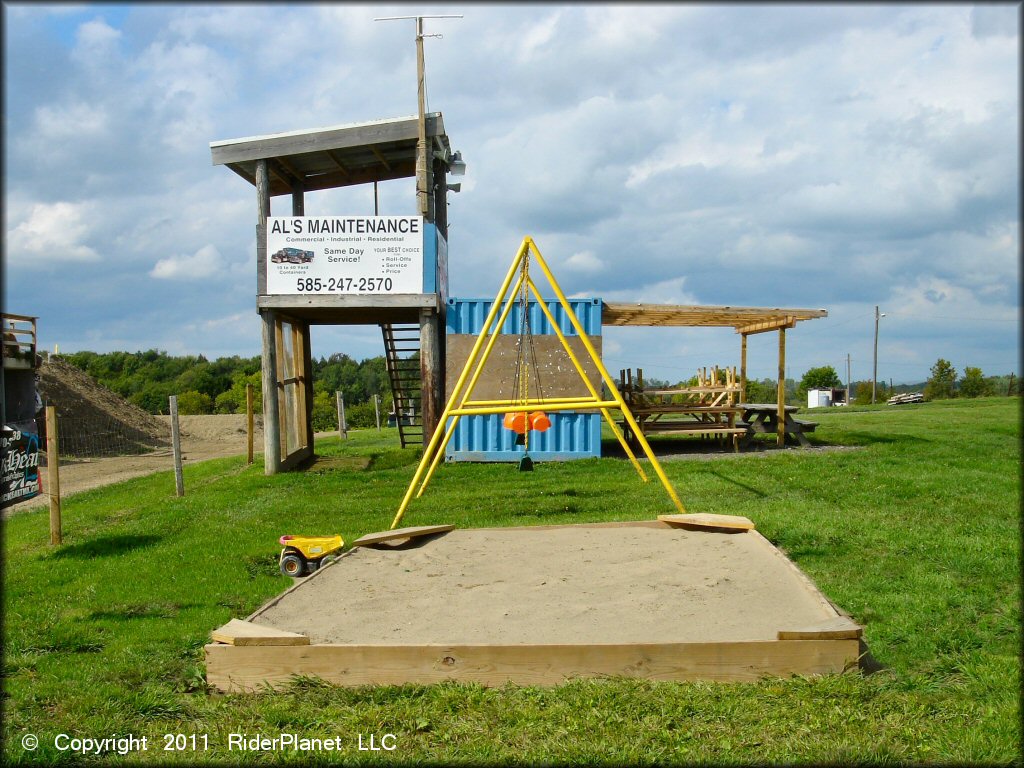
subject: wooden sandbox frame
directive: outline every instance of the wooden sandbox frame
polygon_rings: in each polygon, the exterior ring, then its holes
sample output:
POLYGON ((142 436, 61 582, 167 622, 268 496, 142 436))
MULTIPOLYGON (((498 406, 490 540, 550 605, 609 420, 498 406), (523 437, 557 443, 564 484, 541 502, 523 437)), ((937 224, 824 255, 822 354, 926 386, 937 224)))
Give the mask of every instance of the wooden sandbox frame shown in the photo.
MULTIPOLYGON (((704 642, 537 644, 450 644, 436 643, 312 644, 306 635, 251 622, 303 584, 302 580, 268 602, 244 621, 235 619, 212 633, 212 642, 205 646, 207 681, 213 688, 226 692, 248 692, 286 687, 296 676, 319 678, 329 683, 346 686, 437 683, 451 680, 496 686, 511 682, 522 685, 558 685, 572 678, 623 677, 665 681, 755 681, 762 678, 838 673, 857 666, 861 651, 861 627, 834 606, 790 560, 742 518, 732 518, 744 522, 729 525, 739 535, 756 537, 790 572, 820 607, 821 622, 779 630, 775 639, 704 642)), ((721 531, 719 515, 665 515, 654 521, 535 527, 514 529, 539 533, 558 528, 669 528, 684 524, 692 530, 711 525, 721 531)), ((402 538, 403 530, 366 536, 355 544, 402 538)), ((448 530, 450 525, 423 529, 404 529, 405 536, 448 530)), ((342 567, 354 549, 324 569, 342 567)))

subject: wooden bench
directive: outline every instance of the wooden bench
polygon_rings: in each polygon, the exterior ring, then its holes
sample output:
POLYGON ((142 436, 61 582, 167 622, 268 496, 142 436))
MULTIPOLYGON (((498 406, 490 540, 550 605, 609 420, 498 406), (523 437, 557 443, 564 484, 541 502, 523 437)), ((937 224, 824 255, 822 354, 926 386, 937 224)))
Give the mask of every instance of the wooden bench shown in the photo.
MULTIPOLYGON (((680 432, 695 433, 704 433, 720 435, 744 435, 748 432, 747 427, 731 426, 726 422, 719 423, 715 422, 685 421, 647 421, 642 424, 644 434, 680 432)), ((623 429, 628 428, 622 421, 623 429)))
POLYGON ((696 415, 703 414, 721 414, 725 415, 741 413, 741 409, 731 406, 702 406, 684 405, 669 403, 645 403, 641 404, 630 405, 630 409, 634 416, 638 418, 642 415, 655 415, 679 413, 696 415))
MULTIPOLYGON (((777 434, 777 418, 778 406, 774 404, 739 404, 743 411, 743 423, 748 424, 748 434, 743 443, 744 448, 753 445, 755 434, 777 434)), ((787 405, 783 407, 785 418, 785 429, 787 436, 792 436, 802 447, 810 447, 810 443, 803 434, 815 431, 818 423, 813 421, 796 419, 792 414, 799 409, 795 406, 787 405)))
POLYGON ((812 422, 812 421, 796 419, 792 419, 792 423, 800 426, 802 432, 811 432, 815 431, 816 427, 818 426, 818 422, 812 422))

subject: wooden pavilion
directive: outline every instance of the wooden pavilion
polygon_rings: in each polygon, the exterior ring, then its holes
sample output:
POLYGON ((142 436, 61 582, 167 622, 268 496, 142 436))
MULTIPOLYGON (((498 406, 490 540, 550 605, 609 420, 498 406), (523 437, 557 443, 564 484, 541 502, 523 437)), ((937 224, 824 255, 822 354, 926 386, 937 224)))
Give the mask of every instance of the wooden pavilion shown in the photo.
MULTIPOLYGON (((746 401, 747 339, 749 335, 778 331, 778 363, 777 416, 779 425, 785 423, 785 368, 786 330, 795 327, 798 322, 828 316, 825 309, 805 309, 749 307, 610 303, 604 303, 602 309, 602 324, 609 326, 692 327, 731 327, 741 336, 740 399, 746 401)), ((785 432, 780 429, 777 437, 779 447, 785 443, 785 432)))

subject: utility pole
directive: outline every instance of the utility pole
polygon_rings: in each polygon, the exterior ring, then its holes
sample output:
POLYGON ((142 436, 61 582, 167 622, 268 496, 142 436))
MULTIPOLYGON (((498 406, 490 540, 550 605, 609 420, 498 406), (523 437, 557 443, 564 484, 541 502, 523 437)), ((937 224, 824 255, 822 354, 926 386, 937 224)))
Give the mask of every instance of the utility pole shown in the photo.
POLYGON ((373 20, 378 21, 412 19, 416 21, 416 43, 418 94, 418 132, 416 162, 416 187, 418 212, 428 221, 432 221, 433 196, 428 188, 428 153, 425 117, 426 112, 425 97, 425 65, 423 43, 424 37, 441 37, 441 35, 423 35, 423 18, 441 19, 446 18, 463 18, 463 15, 431 15, 429 16, 407 16, 379 17, 373 20))
POLYGON ((846 404, 849 405, 851 398, 850 382, 851 378, 851 360, 850 355, 848 352, 846 363, 846 404))
POLYGON ((425 67, 423 43, 423 17, 416 17, 417 80, 418 84, 418 133, 416 163, 416 180, 418 212, 428 221, 434 219, 430 214, 431 195, 427 191, 427 148, 425 114, 425 67))
POLYGON ((880 313, 878 304, 875 307, 875 320, 874 343, 874 356, 871 403, 874 404, 876 400, 877 374, 877 359, 878 341, 879 321, 880 317, 886 317, 885 313, 880 313))
MULTIPOLYGON (((433 185, 431 170, 434 153, 428 151, 426 131, 425 74, 423 37, 441 37, 441 35, 423 35, 423 19, 462 18, 462 15, 433 15, 428 16, 412 16, 378 17, 375 21, 414 19, 416 23, 416 39, 418 94, 418 130, 416 160, 416 177, 417 211, 425 222, 437 223, 433 185)), ((443 403, 443 368, 439 363, 441 356, 442 333, 437 310, 422 308, 419 313, 421 348, 421 404, 424 447, 428 444, 433 435, 443 403)), ((445 222, 447 211, 443 210, 440 221, 445 222)), ((443 172, 441 181, 446 184, 443 172)))

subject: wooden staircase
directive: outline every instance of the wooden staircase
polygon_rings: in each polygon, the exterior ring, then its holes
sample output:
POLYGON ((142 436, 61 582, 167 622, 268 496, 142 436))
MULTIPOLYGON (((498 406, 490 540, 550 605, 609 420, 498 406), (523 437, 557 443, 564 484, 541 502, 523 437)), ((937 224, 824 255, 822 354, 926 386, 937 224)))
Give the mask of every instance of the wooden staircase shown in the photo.
POLYGON ((402 447, 422 445, 423 439, 421 376, 419 356, 420 346, 420 325, 409 325, 381 324, 385 348, 386 365, 392 392, 396 419, 402 447))

